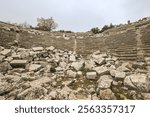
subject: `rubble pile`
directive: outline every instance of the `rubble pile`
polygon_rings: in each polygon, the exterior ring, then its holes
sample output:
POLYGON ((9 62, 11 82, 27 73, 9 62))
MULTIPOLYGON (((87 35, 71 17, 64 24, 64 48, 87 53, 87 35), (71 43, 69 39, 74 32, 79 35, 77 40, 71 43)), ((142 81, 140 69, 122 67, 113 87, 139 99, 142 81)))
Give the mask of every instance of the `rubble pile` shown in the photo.
POLYGON ((0 99, 13 100, 27 100, 31 99, 54 100, 62 99, 71 100, 83 99, 93 100, 97 100, 104 99, 102 100, 125 99, 150 99, 150 76, 147 74, 146 65, 145 63, 137 62, 132 63, 128 62, 120 62, 117 58, 101 52, 97 51, 85 58, 80 55, 78 55, 74 52, 66 50, 60 50, 52 46, 47 48, 39 47, 34 47, 31 49, 17 48, 5 49, 4 47, 0 47, 0 99))

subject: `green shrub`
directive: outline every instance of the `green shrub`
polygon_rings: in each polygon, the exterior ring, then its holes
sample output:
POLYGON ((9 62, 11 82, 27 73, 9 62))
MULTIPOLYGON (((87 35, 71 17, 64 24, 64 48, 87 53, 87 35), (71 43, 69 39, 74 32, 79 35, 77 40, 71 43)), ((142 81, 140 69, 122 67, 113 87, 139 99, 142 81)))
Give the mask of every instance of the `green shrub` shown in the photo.
POLYGON ((100 30, 97 26, 96 28, 92 28, 91 31, 92 33, 97 34, 101 31, 100 30))

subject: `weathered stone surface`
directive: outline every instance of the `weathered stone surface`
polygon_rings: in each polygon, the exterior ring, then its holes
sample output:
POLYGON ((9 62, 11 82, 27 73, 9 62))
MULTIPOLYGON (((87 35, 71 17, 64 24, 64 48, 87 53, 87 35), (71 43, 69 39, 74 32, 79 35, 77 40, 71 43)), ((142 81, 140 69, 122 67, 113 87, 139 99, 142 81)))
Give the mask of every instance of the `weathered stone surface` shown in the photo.
POLYGON ((111 84, 113 80, 111 76, 109 75, 104 75, 102 76, 101 76, 97 82, 98 86, 98 88, 103 89, 110 88, 111 84))
POLYGON ((74 69, 78 71, 79 70, 83 67, 83 63, 85 62, 82 61, 78 61, 80 62, 73 62, 71 65, 74 69))
POLYGON ((79 77, 83 76, 83 73, 80 71, 78 71, 77 74, 79 77))
POLYGON ((75 78, 77 75, 77 73, 71 70, 67 70, 67 73, 66 73, 68 77, 75 78))
POLYGON ((94 62, 100 65, 106 64, 105 63, 105 59, 100 55, 94 55, 92 56, 94 61, 94 62))
POLYGON ((12 69, 12 68, 8 62, 4 62, 0 64, 0 72, 7 72, 7 71, 12 69))
POLYGON ((150 93, 142 93, 142 95, 145 101, 146 100, 150 100, 150 93))
POLYGON ((47 47, 46 50, 52 51, 56 48, 52 46, 51 46, 49 47, 47 47))
POLYGON ((13 50, 10 49, 4 49, 4 50, 0 52, 1 55, 7 56, 11 55, 11 51, 13 50))
POLYGON ((27 60, 12 60, 10 63, 10 65, 14 68, 25 68, 28 62, 27 60))
POLYGON ((4 60, 5 56, 1 55, 0 56, 0 62, 1 64, 4 60))
POLYGON ((116 98, 114 94, 111 89, 103 89, 105 90, 100 90, 99 97, 100 99, 105 100, 116 100, 116 98))
POLYGON ((102 67, 96 67, 92 70, 95 70, 100 76, 105 75, 109 75, 110 74, 110 70, 106 67, 100 66, 102 67))
POLYGON ((0 82, 0 95, 4 95, 4 94, 8 93, 13 90, 13 88, 11 84, 6 82, 0 82))
POLYGON ((21 57, 21 55, 17 54, 13 54, 10 56, 14 59, 20 59, 21 57))
POLYGON ((139 68, 140 69, 145 69, 146 68, 146 64, 143 62, 134 62, 132 65, 133 68, 135 69, 139 68))
POLYGON ((118 80, 124 80, 124 79, 126 76, 125 72, 118 71, 114 70, 110 70, 111 77, 112 75, 114 77, 118 80))
POLYGON ((132 69, 132 65, 128 62, 126 62, 124 63, 115 70, 125 72, 130 72, 132 69))
POLYGON ((38 64, 31 64, 29 67, 29 71, 38 71, 42 66, 38 64))
POLYGON ((87 69, 92 70, 95 66, 95 62, 94 61, 90 59, 91 60, 86 60, 85 63, 85 69, 87 69))
POLYGON ((60 62, 59 65, 63 70, 65 70, 67 65, 67 63, 65 62, 60 62))
POLYGON ((42 48, 38 47, 33 49, 26 49, 22 48, 12 47, 10 54, 5 54, 1 54, 1 52, 7 49, 0 47, 0 91, 0 95, 6 99, 73 99, 71 100, 80 99, 127 99, 149 99, 150 83, 150 79, 148 74, 145 69, 143 69, 143 63, 138 63, 121 62, 116 58, 106 54, 102 54, 98 51, 89 56, 85 58, 80 55, 78 55, 74 52, 66 50, 55 49, 54 47, 42 48), (101 77, 98 80, 97 77, 101 77), (93 80, 87 80, 91 78, 93 80), (20 67, 22 68, 15 68, 20 67))
POLYGON ((18 94, 17 97, 19 99, 28 100, 39 99, 44 98, 45 94, 46 96, 47 90, 46 89, 40 86, 38 87, 32 87, 25 90, 18 94))
POLYGON ((69 94, 70 94, 72 90, 67 86, 66 86, 62 88, 60 92, 60 94, 62 98, 67 99, 69 98, 69 94))
POLYGON ((33 47, 32 50, 35 51, 43 51, 45 49, 42 47, 33 47))
POLYGON ((63 71, 63 68, 59 67, 57 67, 54 69, 58 72, 63 71))
POLYGON ((86 74, 86 78, 92 80, 96 79, 97 73, 95 72, 87 72, 86 74))
POLYGON ((76 96, 72 91, 69 95, 69 100, 77 100, 77 97, 76 96))
POLYGON ((72 62, 75 62, 76 61, 76 57, 72 54, 71 56, 70 54, 70 59, 68 59, 72 62))
POLYGON ((124 85, 129 88, 136 89, 144 92, 148 92, 150 89, 150 78, 148 77, 144 74, 134 74, 127 76, 124 81, 124 85))
POLYGON ((50 92, 48 96, 50 98, 48 99, 56 100, 58 97, 58 92, 53 90, 53 91, 50 92))

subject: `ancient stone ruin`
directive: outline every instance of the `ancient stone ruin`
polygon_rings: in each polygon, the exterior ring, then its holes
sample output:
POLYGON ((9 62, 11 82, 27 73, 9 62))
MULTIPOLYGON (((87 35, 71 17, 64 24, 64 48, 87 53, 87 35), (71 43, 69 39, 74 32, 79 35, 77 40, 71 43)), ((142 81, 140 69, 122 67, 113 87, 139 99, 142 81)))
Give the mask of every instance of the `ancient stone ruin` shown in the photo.
POLYGON ((106 99, 110 100, 123 99, 150 99, 150 78, 149 74, 146 69, 147 65, 145 62, 122 62, 118 60, 118 58, 102 52, 101 51, 97 51, 93 53, 86 57, 79 55, 72 51, 58 49, 53 46, 47 47, 33 47, 29 49, 14 47, 8 49, 1 46, 0 49, 0 99, 12 100, 23 100, 36 99, 53 100, 62 99, 71 100, 84 99, 93 100, 106 99))
POLYGON ((29 28, 22 28, 8 23, 0 22, 0 99, 13 100, 41 99, 44 100, 76 100, 80 99, 97 100, 108 99, 106 100, 114 99, 112 100, 121 99, 150 99, 150 32, 150 19, 148 18, 135 22, 122 25, 117 25, 113 28, 107 30, 102 33, 94 34, 90 32, 81 33, 72 33, 74 32, 66 33, 57 31, 53 32, 41 31, 29 28))

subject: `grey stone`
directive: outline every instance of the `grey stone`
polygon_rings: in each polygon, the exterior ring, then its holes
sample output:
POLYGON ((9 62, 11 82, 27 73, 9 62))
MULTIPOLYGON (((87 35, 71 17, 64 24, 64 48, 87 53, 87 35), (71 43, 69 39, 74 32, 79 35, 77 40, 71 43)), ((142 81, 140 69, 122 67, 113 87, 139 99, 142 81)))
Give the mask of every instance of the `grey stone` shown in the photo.
POLYGON ((67 70, 67 73, 66 73, 68 77, 75 78, 77 75, 77 73, 71 70, 67 70))
POLYGON ((85 69, 87 69, 92 70, 95 66, 95 62, 94 61, 90 59, 91 60, 86 60, 85 63, 85 69))
POLYGON ((57 67, 54 69, 58 72, 61 71, 63 71, 63 68, 59 67, 57 67))
POLYGON ((80 70, 83 66, 84 61, 80 61, 78 62, 74 62, 70 65, 77 71, 80 70))
POLYGON ((76 61, 76 57, 72 54, 71 53, 69 60, 69 61, 74 62, 76 61))
POLYGON ((84 75, 83 74, 81 71, 80 71, 78 71, 77 74, 79 77, 84 75))
POLYGON ((114 77, 118 80, 124 80, 125 76, 126 78, 126 73, 124 72, 114 70, 110 70, 111 77, 112 75, 114 77))
POLYGON ((43 51, 45 49, 42 47, 33 47, 32 50, 35 51, 43 51))
POLYGON ((17 54, 13 54, 10 56, 14 59, 20 59, 21 57, 22 56, 17 54))
POLYGON ((65 70, 67 65, 67 63, 65 62, 60 62, 59 65, 63 70, 65 70))
POLYGON ((6 82, 0 82, 0 95, 4 95, 4 94, 9 92, 13 90, 13 88, 11 84, 6 82))
POLYGON ((14 68, 25 68, 28 62, 27 60, 12 60, 10 63, 10 65, 14 68))
POLYGON ((86 74, 86 78, 92 80, 96 79, 97 73, 95 72, 87 72, 86 74))
POLYGON ((139 68, 140 69, 145 69, 146 68, 146 64, 143 62, 134 62, 132 65, 133 68, 135 69, 139 68))
POLYGON ((105 64, 105 59, 100 55, 93 55, 92 58, 93 56, 93 61, 98 64, 101 65, 105 64))
POLYGON ((142 93, 142 95, 145 101, 146 100, 150 100, 150 93, 142 93))
POLYGON ((50 99, 54 100, 55 98, 55 101, 58 97, 58 92, 53 90, 49 93, 48 97, 49 95, 50 99))
POLYGON ((115 70, 125 72, 130 72, 132 69, 132 65, 128 62, 126 62, 124 63, 115 70))
POLYGON ((99 95, 100 99, 105 100, 116 100, 116 98, 114 94, 111 89, 103 89, 105 90, 100 90, 100 91, 99 95))
POLYGON ((72 90, 67 86, 66 86, 62 88, 60 92, 61 97, 65 98, 63 99, 68 99, 69 98, 69 94, 70 94, 72 90))
POLYGON ((95 70, 100 76, 105 75, 109 75, 110 74, 110 70, 106 67, 104 66, 100 66, 102 67, 96 67, 92 70, 95 70))
POLYGON ((140 91, 146 92, 150 91, 150 78, 148 77, 144 74, 134 74, 127 76, 124 81, 124 85, 129 88, 136 89, 140 91))
POLYGON ((101 76, 97 82, 98 84, 98 88, 103 89, 110 88, 111 84, 113 80, 111 76, 109 75, 104 75, 102 76, 101 76))
POLYGON ((69 100, 77 100, 77 97, 76 96, 72 91, 69 95, 69 100))
POLYGON ((40 86, 36 87, 31 87, 23 91, 17 95, 18 100, 19 99, 26 100, 31 100, 36 99, 34 100, 38 99, 45 98, 43 97, 47 94, 47 90, 43 87, 40 86))
POLYGON ((0 62, 1 64, 4 60, 5 56, 1 55, 0 56, 0 62))
POLYGON ((52 51, 56 48, 52 46, 48 47, 46 47, 46 50, 51 51, 52 51))
POLYGON ((0 52, 0 54, 4 55, 5 56, 10 56, 11 55, 11 51, 13 50, 10 49, 4 49, 4 50, 0 52))
POLYGON ((29 71, 36 71, 40 70, 42 66, 38 64, 31 64, 29 67, 29 71))
POLYGON ((12 69, 11 65, 7 62, 4 62, 0 64, 0 72, 7 72, 7 71, 12 69))

